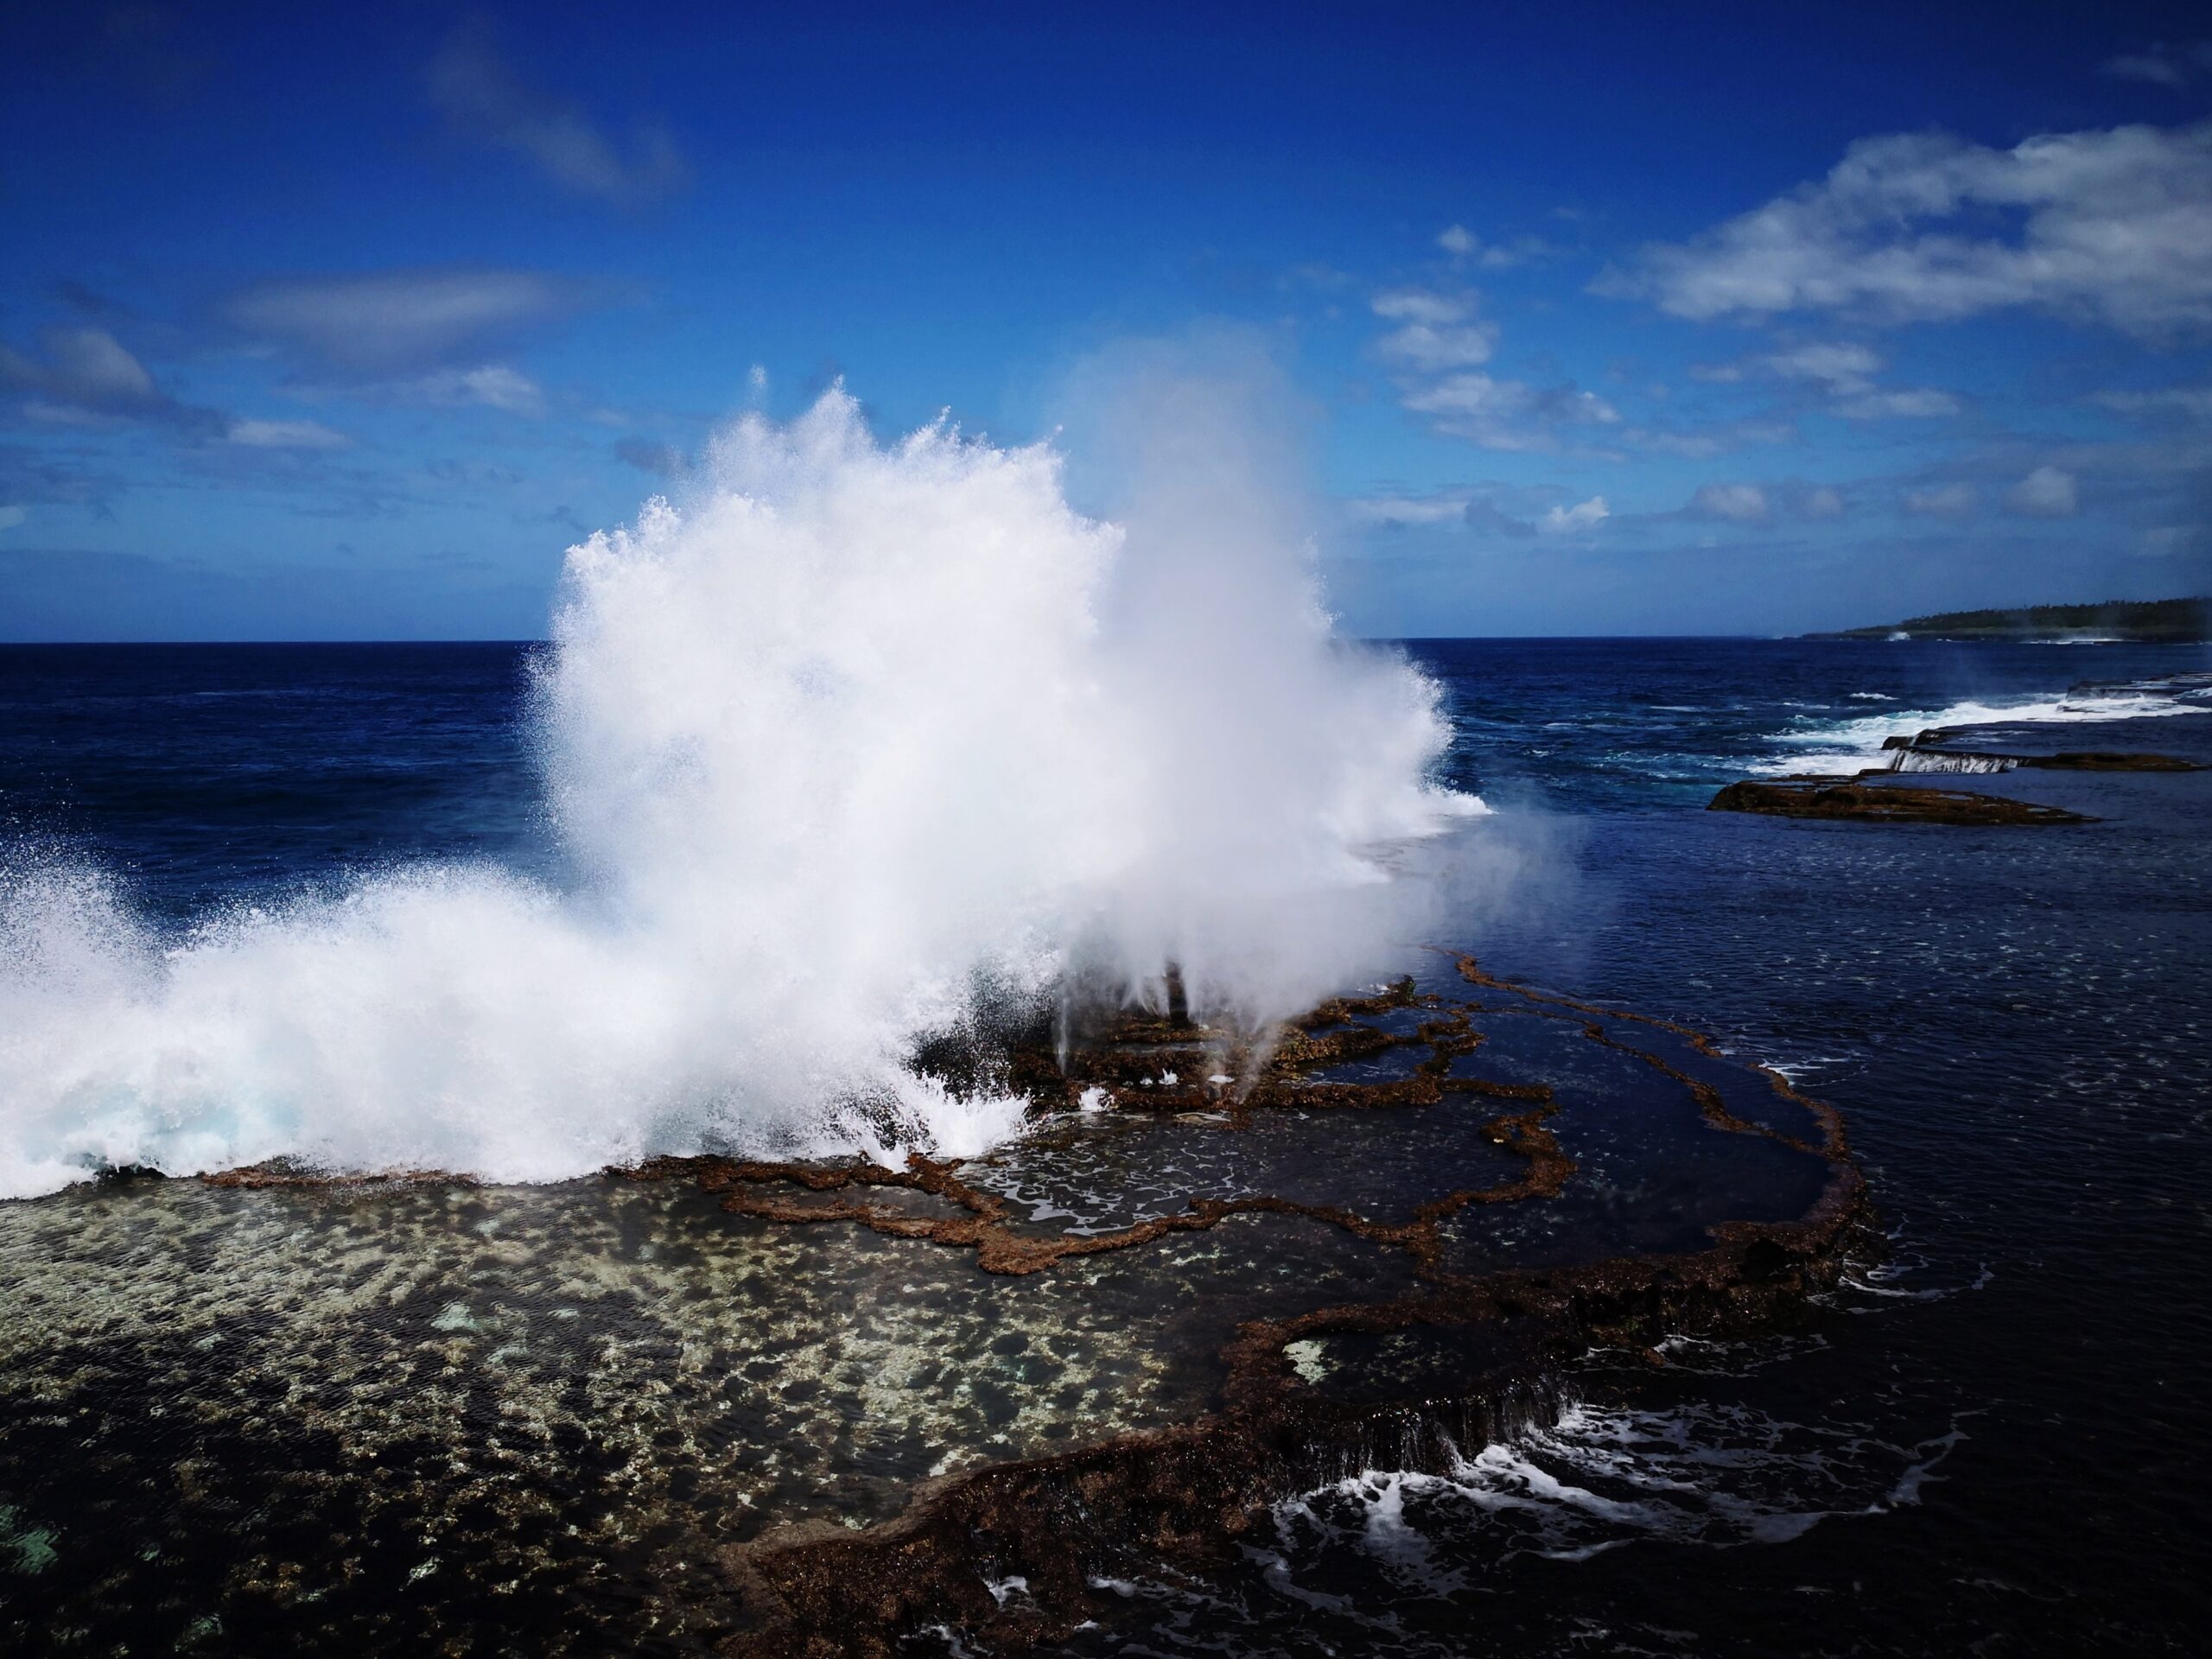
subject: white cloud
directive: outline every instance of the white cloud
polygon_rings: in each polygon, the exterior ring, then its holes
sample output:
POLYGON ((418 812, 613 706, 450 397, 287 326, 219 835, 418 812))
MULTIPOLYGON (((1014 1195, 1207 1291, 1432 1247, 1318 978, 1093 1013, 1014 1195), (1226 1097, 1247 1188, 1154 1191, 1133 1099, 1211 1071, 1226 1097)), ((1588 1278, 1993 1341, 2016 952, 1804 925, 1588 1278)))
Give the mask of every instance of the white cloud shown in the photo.
POLYGON ((27 516, 26 510, 20 505, 0 505, 0 531, 10 530, 18 527, 25 522, 27 516))
POLYGON ((1479 246, 1478 239, 1463 226, 1454 223, 1440 233, 1437 238, 1438 245, 1448 252, 1462 256, 1472 253, 1479 246))
POLYGON ((2038 517, 2071 517, 2079 510, 2076 480, 2073 474, 2046 464, 2034 469, 2006 493, 2005 505, 2013 512, 2038 517))
POLYGON ((1740 382, 1755 372, 1785 381, 1816 385, 1832 399, 1831 412, 1847 419, 1867 420, 1895 417, 1927 418, 1955 415, 1962 405, 1954 394, 1934 389, 1879 390, 1874 378, 1883 367, 1883 359, 1869 346, 1855 342, 1813 342, 1749 358, 1735 363, 1694 365, 1692 375, 1700 380, 1723 384, 1740 382))
POLYGON ((1571 386, 1541 388, 1478 372, 1496 350, 1496 326, 1477 320, 1474 295, 1408 287, 1377 294, 1370 303, 1376 316, 1401 325, 1377 341, 1376 350, 1395 365, 1402 407, 1428 418, 1436 430, 1503 451, 1557 448, 1556 427, 1575 424, 1609 424, 1619 421, 1618 412, 1604 399, 1571 386))
POLYGON ((1619 413, 1600 397, 1572 387, 1539 388, 1520 381, 1497 379, 1478 372, 1461 372, 1405 391, 1401 402, 1408 410, 1427 416, 1439 431, 1467 438, 1486 448, 1511 451, 1556 448, 1555 428, 1564 425, 1615 423, 1619 413))
POLYGON ((1595 496, 1572 507, 1551 506, 1538 522, 1540 529, 1546 534, 1556 535, 1572 534, 1593 530, 1611 515, 1604 496, 1595 496))
POLYGON ((1409 525, 1427 525, 1464 521, 1471 498, 1464 493, 1445 493, 1422 497, 1386 496, 1355 499, 1346 503, 1347 510, 1356 520, 1365 523, 1409 525))
POLYGON ((1884 321, 1955 319, 2005 307, 2029 306, 2094 319, 2145 336, 2212 324, 2212 124, 2175 129, 2136 126, 2039 137, 2001 151, 1942 134, 1897 135, 1858 141, 1825 179, 1802 186, 1689 241, 1647 248, 1635 276, 1609 276, 1601 290, 1650 294, 1665 311, 1694 320, 1813 310, 1861 311, 1884 321))
POLYGON ((381 371, 438 363, 464 351, 555 320, 575 309, 583 297, 575 285, 543 274, 522 270, 418 269, 294 279, 264 283, 235 296, 227 306, 232 321, 248 332, 300 348, 345 371, 381 371))
POLYGON ((1978 493, 1974 486, 1965 481, 1917 488, 1908 492, 1904 499, 1904 508, 1911 513, 1939 517, 1956 517, 1970 512, 1977 503, 1978 493))
POLYGON ((1868 394, 1840 402, 1834 406, 1834 413, 1853 420, 1866 420, 1896 417, 1916 418, 1936 418, 1954 416, 1961 411, 1961 403, 1955 394, 1936 389, 1912 389, 1868 394))
POLYGON ((465 28, 451 37, 429 66, 426 77, 429 100, 456 130, 525 159, 557 186, 575 194, 620 207, 635 207, 682 188, 688 170, 671 137, 658 127, 642 127, 626 148, 610 139, 577 105, 526 85, 503 58, 483 28, 465 28))
POLYGON ((1562 533, 1593 528, 1609 516, 1605 500, 1599 497, 1568 510, 1554 506, 1535 521, 1507 512, 1490 495, 1459 487, 1425 495, 1389 494, 1355 499, 1344 503, 1348 516, 1357 524, 1403 528, 1444 527, 1465 530, 1479 536, 1528 540, 1541 533, 1562 533))
POLYGON ((515 369, 502 365, 486 365, 473 368, 439 371, 415 383, 410 391, 420 399, 445 406, 482 406, 535 418, 545 413, 543 388, 515 369))
POLYGON ((1806 494, 1802 504, 1802 510, 1807 517, 1815 518, 1830 518, 1840 517, 1845 510, 1845 504, 1840 493, 1832 487, 1818 486, 1806 494))
POLYGON ((1441 325, 1461 321, 1472 315, 1475 302, 1473 295, 1451 294, 1419 288, 1408 288, 1379 292, 1370 302, 1374 314, 1386 320, 1441 325))
POLYGON ((232 443, 251 448, 329 450, 351 447, 353 440, 344 434, 310 420, 289 422, 246 419, 232 423, 226 435, 232 443))
POLYGON ((1691 502, 1691 511, 1707 517, 1741 523, 1763 522, 1769 515, 1769 503, 1764 489, 1751 483, 1706 485, 1697 490, 1691 502))
POLYGON ((1432 374, 1487 363, 1496 348, 1496 326, 1476 320, 1474 296, 1408 289, 1378 294, 1370 303, 1376 315, 1402 325, 1379 340, 1376 348, 1382 356, 1412 372, 1432 374))
POLYGON ((1872 386, 1872 376, 1882 367, 1881 359, 1870 348, 1856 343, 1814 343, 1766 355, 1756 360, 1770 372, 1783 378, 1816 381, 1838 396, 1863 391, 1872 386))

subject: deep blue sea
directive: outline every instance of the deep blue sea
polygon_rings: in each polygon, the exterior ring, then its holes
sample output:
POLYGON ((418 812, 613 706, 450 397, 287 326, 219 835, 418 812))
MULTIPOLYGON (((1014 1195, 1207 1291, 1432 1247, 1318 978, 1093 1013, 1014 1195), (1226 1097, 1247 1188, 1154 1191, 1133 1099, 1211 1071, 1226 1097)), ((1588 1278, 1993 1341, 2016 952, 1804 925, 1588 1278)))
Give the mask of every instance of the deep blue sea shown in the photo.
MULTIPOLYGON (((1593 1356, 1560 1427, 1448 1478, 1382 1472, 1286 1504, 1221 1582, 1131 1581, 1129 1620, 1077 1640, 1084 1652, 1366 1654, 2203 1653, 2212 1602, 2212 772, 1936 779, 2082 810, 2100 821, 2063 831, 1787 822, 1703 810, 1718 785, 1745 776, 1876 765, 1886 734, 1987 721, 1977 747, 2155 750, 2212 762, 2212 719, 2160 681, 2212 667, 2204 648, 1862 642, 1413 641, 1404 648, 1441 682, 1455 733, 1451 779, 1494 805, 1492 873, 1453 937, 1497 973, 1699 1026, 1842 1108, 1890 1245, 1803 1332, 1742 1348, 1678 1347, 1664 1370, 1593 1356)), ((0 836, 105 866, 157 929, 425 856, 543 867, 552 859, 524 727, 531 647, 489 645, 0 648, 0 836)))

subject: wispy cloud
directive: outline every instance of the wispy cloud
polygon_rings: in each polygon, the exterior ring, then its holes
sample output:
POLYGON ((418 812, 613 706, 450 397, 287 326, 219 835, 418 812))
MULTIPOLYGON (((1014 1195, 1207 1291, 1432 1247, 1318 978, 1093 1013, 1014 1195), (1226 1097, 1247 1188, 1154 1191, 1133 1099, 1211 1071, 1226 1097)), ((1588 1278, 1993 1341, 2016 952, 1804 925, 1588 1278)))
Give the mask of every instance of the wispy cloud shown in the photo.
POLYGON ((1477 489, 1459 488, 1419 495, 1382 495, 1352 499, 1344 505, 1355 523, 1397 528, 1433 528, 1463 530, 1482 536, 1525 541, 1540 536, 1560 537, 1588 537, 1612 516, 1605 496, 1594 496, 1572 505, 1556 502, 1530 518, 1508 510, 1497 497, 1516 498, 1522 512, 1529 511, 1531 493, 1539 499, 1551 490, 1485 486, 1477 489))
POLYGON ((448 407, 480 406, 531 418, 542 416, 547 409, 544 391, 536 381, 509 365, 489 364, 469 368, 441 370, 400 388, 402 394, 416 400, 448 407))
POLYGON ((1903 500, 1907 512, 1932 517, 1959 517, 1971 512, 1978 503, 1978 492, 1973 484, 1961 481, 1922 486, 1908 491, 1903 500))
POLYGON ((427 92, 431 104, 457 132, 523 158, 555 186, 576 195, 620 207, 633 207, 665 197, 683 187, 689 175, 684 161, 669 132, 656 124, 640 124, 626 144, 615 142, 576 103, 530 85, 502 55, 487 28, 471 24, 451 35, 425 71, 427 92))
POLYGON ((1834 412, 1848 419, 1868 420, 1895 418, 1933 419, 1950 417, 1961 412, 1962 403, 1955 394, 1935 389, 1913 389, 1872 393, 1834 404, 1834 412))
POLYGON ((2101 66, 2102 73, 2109 76, 2162 86, 2175 90, 2183 90, 2197 80, 2212 75, 2212 41, 2201 41, 2182 45, 2155 43, 2140 51, 2113 55, 2101 66))
POLYGON ((143 365, 108 332, 96 328, 55 328, 43 334, 44 360, 40 361, 12 347, 0 346, 0 382, 15 390, 32 391, 88 408, 104 410, 140 410, 166 401, 143 365))
POLYGON ((2139 416, 2174 416, 2193 421, 2212 421, 2212 383, 2170 386, 2149 391, 2108 391, 2098 394, 2091 400, 2116 412, 2139 416))
POLYGON ((1705 485, 1695 492, 1688 509, 1692 515, 1742 524, 1762 522, 1769 518, 1771 505, 1763 487, 1748 482, 1705 485))
POLYGON ((1996 150, 1941 133, 1888 136, 1854 143, 1831 173, 1683 244, 1647 247, 1634 271, 1600 278, 1599 291, 1648 295, 1669 314, 1694 319, 1770 316, 1797 311, 1853 312, 1880 321, 1957 319, 2006 307, 2031 307, 2093 319, 2145 337, 2212 325, 2212 124, 2176 129, 2136 126, 2039 137, 1996 150))
POLYGON ((1732 384, 1758 378, 1814 387, 1828 398, 1828 412, 1848 419, 1936 418, 1958 415, 1963 406, 1956 395, 1935 388, 1882 389, 1874 379, 1885 365, 1879 354, 1863 344, 1848 342, 1807 342, 1724 364, 1695 365, 1692 377, 1709 383, 1732 384))
POLYGON ((1457 262, 1488 270, 1503 270, 1541 261, 1560 251, 1552 243, 1532 234, 1523 234, 1503 243, 1486 242, 1462 224, 1453 223, 1439 234, 1436 245, 1457 262))
POLYGON ((53 424, 78 424, 123 419, 155 423, 194 435, 208 435, 222 429, 223 419, 213 411, 184 404, 166 392, 138 359, 106 330, 96 327, 54 327, 41 333, 36 355, 0 341, 0 390, 23 395, 25 414, 53 424))
POLYGON ((1802 480, 1787 479, 1760 483, 1724 482, 1700 486, 1679 514, 1667 516, 1747 525, 1769 524, 1782 519, 1821 522, 1840 519, 1850 509, 1844 492, 1831 485, 1812 485, 1802 480))
POLYGON ((1816 382, 1838 395, 1864 392, 1872 388, 1872 377, 1882 366, 1880 357, 1867 346, 1850 342, 1815 342, 1770 353, 1754 360, 1761 368, 1781 378, 1816 382))
POLYGON ((1619 413, 1602 397, 1569 385, 1546 387, 1471 372, 1450 374, 1405 391, 1400 401, 1408 410, 1425 416, 1438 432, 1468 439, 1485 448, 1506 451, 1550 449, 1560 446, 1560 428, 1606 425, 1619 422, 1619 413))
POLYGON ((334 451, 351 447, 353 441, 345 434, 315 422, 244 419, 232 423, 226 434, 228 442, 253 448, 334 451))
POLYGON ((489 347, 572 314, 590 298, 582 284, 541 272, 512 269, 432 268, 295 277, 263 283, 232 297, 226 308, 231 322, 248 334, 303 355, 318 365, 350 372, 386 372, 450 365, 455 358, 480 357, 489 347))
POLYGON ((1499 450, 1546 449, 1559 447, 1558 429, 1577 425, 1605 425, 1618 422, 1618 412, 1605 399, 1570 385, 1548 387, 1491 376, 1479 368, 1493 356, 1497 338, 1497 327, 1477 318, 1478 298, 1470 292, 1402 287, 1376 295, 1370 303, 1376 315, 1397 326, 1376 341, 1376 351, 1394 366, 1402 407, 1425 418, 1435 430, 1499 450))
POLYGON ((1789 442, 1798 435, 1797 428, 1789 421, 1765 417, 1699 423, 1645 424, 1623 429, 1618 435, 1623 443, 1637 449, 1687 459, 1707 460, 1745 448, 1789 442))

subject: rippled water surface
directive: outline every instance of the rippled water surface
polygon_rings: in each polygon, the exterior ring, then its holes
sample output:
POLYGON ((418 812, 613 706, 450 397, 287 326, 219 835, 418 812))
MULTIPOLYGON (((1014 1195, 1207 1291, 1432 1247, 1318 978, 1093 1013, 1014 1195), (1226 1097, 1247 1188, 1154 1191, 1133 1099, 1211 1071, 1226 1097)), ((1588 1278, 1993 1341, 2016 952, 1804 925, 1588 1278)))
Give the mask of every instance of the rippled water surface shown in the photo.
POLYGON ((2201 1564, 2212 1534, 2212 775, 2014 773, 1954 781, 2090 812, 2103 821, 2069 833, 1782 822, 1698 810, 1717 784, 1755 772, 1877 764, 1888 732, 1984 721, 1971 746, 2006 751, 2156 750, 2212 762, 2212 720, 2158 690, 2068 695, 2077 681, 2147 681, 2209 666, 2202 649, 1969 645, 1442 642, 1414 648, 1446 682, 1460 725, 1459 762, 1495 803, 1519 797, 1542 815, 1530 840, 1576 872, 1524 908, 1486 918, 1490 966, 1705 1026, 1740 1052, 1775 1061, 1844 1110, 1891 1240, 1889 1260, 1838 1296, 1810 1333, 1750 1350, 1684 1348, 1667 1371, 1592 1355, 1579 1406, 1552 1432, 1507 1447, 1465 1448, 1465 1466, 1444 1477, 1376 1475, 1287 1504, 1232 1584, 1132 1586, 1133 1626, 1093 1634, 1096 1652, 1904 1654, 2202 1651, 2212 1607, 2201 1564))
MULTIPOLYGON (((2212 762, 2212 721, 2161 678, 2212 666, 2198 649, 1920 643, 1418 642, 1408 649, 1444 683, 1458 737, 1450 766, 1491 803, 1497 884, 1471 894, 1461 937, 1494 972, 1698 1026, 1843 1108, 1890 1241, 1802 1332, 1749 1346, 1670 1344, 1668 1363, 1593 1352, 1566 1382, 1573 1402, 1554 1424, 1420 1473, 1377 1468, 1281 1503, 1225 1575, 1198 1583, 1128 1563, 1108 1587, 1121 1614, 1075 1639, 1084 1653, 2196 1653, 2212 1609, 2201 1563, 2212 1529, 2212 1302, 2202 1288, 2212 1249, 2212 775, 2009 773, 1939 779, 2077 809, 2100 822, 2058 830, 1794 823, 1702 810, 1713 788, 1738 776, 1880 764, 1883 735, 1971 723, 1977 750, 2153 749, 2212 762)), ((542 859, 532 779, 512 721, 524 686, 521 647, 0 650, 0 809, 10 831, 104 860, 168 924, 395 859, 428 855, 542 859)), ((1041 1223, 1103 1225, 1144 1214, 1160 1168, 1140 1145, 1107 1141, 1056 1185, 1007 1160, 999 1189, 1041 1223)), ((512 1252, 471 1268, 477 1232, 397 1305, 433 1327, 486 1271, 515 1300, 518 1353, 575 1287, 537 1286, 512 1252)), ((0 1610, 45 1580, 64 1541, 0 1492, 0 1610)), ((594 1296, 647 1295, 659 1269, 635 1258, 636 1226, 610 1215, 620 1278, 594 1296)), ((1168 1377, 1127 1396, 1131 1421, 1195 1385, 1168 1377)), ((875 1338, 810 1333, 849 1372, 875 1338)), ((1109 1376, 1125 1333, 1109 1320, 1089 1338, 1109 1376)), ((345 1228, 323 1218, 315 1248, 341 1249, 345 1228)), ((86 1440, 56 1423, 54 1457, 86 1440)))

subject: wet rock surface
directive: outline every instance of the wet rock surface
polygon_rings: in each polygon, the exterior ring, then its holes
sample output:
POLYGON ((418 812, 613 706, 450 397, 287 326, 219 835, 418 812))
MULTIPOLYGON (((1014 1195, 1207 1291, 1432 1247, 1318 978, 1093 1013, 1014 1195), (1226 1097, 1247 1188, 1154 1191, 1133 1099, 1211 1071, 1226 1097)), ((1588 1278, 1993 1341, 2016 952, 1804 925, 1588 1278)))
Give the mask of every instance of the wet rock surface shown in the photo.
POLYGON ((2089 817, 2056 807, 1970 791, 1853 781, 1808 779, 1772 782, 1742 781, 1722 787, 1709 802, 1708 810, 1802 818, 1847 819, 1879 823, 1970 825, 2059 825, 2094 822, 2089 817))
POLYGON ((1995 772, 2019 769, 2074 772, 2188 772, 2203 769, 2199 763, 2173 755, 2146 752, 2069 751, 2042 755, 1955 748, 1941 742, 1946 734, 1924 733, 1915 738, 1898 736, 1885 740, 1882 747, 1892 756, 1887 767, 1871 769, 1861 776, 1881 776, 1885 772, 1995 772))
POLYGON ((1686 1029, 1534 992, 1444 957, 1418 981, 1328 1005, 1256 1046, 1181 1020, 1129 1016, 1091 1033, 1062 1067, 1034 1052, 1011 1057, 1039 1106, 1032 1133, 986 1159, 876 1166, 675 1158, 555 1187, 480 1187, 424 1172, 366 1182, 271 1167, 200 1180, 127 1179, 0 1208, 0 1637, 13 1651, 877 1653, 928 1626, 980 1634, 997 1650, 1052 1641, 1103 1608, 1099 1583, 1126 1553, 1202 1564, 1233 1549, 1262 1506, 1389 1440, 1396 1459, 1548 1409, 1545 1380, 1560 1357, 1596 1341, 1640 1348, 1679 1331, 1738 1332, 1788 1319, 1853 1236, 1860 1186, 1834 1114, 1686 1029))

